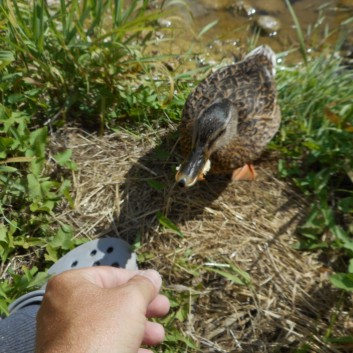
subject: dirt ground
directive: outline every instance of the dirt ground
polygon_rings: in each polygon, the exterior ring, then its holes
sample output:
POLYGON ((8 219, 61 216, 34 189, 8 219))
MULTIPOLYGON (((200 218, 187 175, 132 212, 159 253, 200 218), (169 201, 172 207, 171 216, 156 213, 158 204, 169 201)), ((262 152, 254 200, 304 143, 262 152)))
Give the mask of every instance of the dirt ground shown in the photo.
POLYGON ((63 208, 59 219, 74 226, 78 237, 96 238, 109 235, 123 238, 132 243, 139 237, 141 244, 137 251, 141 260, 139 267, 153 267, 163 274, 165 288, 173 293, 186 292, 190 302, 190 311, 180 330, 198 342, 200 352, 319 352, 353 352, 353 346, 326 343, 323 338, 328 335, 339 336, 351 334, 353 323, 348 310, 351 300, 329 285, 330 268, 320 252, 298 252, 291 247, 298 241, 295 229, 304 219, 308 205, 292 186, 277 177, 277 156, 273 153, 267 153, 255 165, 258 175, 256 182, 231 182, 225 177, 210 176, 187 191, 180 189, 174 184, 174 170, 181 160, 175 147, 176 133, 173 127, 168 131, 153 131, 138 137, 123 132, 99 137, 77 129, 66 129, 52 139, 53 150, 71 147, 78 170, 73 175, 75 209, 63 208), (251 279, 249 285, 238 285, 211 270, 229 271, 238 268, 248 273, 251 279), (184 236, 179 236, 159 224, 156 212, 161 212, 177 225, 184 236), (300 345, 310 342, 310 349, 300 345))

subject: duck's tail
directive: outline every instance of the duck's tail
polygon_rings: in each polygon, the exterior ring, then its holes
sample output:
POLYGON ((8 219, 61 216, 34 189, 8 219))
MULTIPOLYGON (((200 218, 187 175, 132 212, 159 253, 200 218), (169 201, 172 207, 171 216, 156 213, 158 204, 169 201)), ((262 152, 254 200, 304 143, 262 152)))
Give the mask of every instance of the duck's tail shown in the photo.
POLYGON ((248 59, 252 57, 259 56, 265 57, 265 58, 269 65, 271 70, 272 75, 275 76, 276 70, 276 55, 272 49, 269 46, 265 45, 261 45, 253 50, 245 56, 244 60, 248 59))

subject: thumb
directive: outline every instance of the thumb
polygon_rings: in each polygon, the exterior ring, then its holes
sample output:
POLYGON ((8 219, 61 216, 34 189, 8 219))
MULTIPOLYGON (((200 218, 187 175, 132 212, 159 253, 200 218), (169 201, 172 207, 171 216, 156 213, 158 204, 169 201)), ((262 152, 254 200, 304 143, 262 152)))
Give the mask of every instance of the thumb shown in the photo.
POLYGON ((127 282, 126 284, 128 287, 131 286, 137 289, 142 295, 145 302, 146 306, 157 296, 160 290, 162 283, 162 279, 159 273, 154 270, 150 269, 145 271, 140 271, 127 282))

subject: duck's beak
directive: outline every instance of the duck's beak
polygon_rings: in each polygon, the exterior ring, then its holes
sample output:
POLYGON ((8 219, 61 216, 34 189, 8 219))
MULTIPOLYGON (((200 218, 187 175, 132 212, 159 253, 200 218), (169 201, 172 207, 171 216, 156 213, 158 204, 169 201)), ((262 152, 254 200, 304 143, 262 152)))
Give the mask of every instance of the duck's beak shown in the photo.
POLYGON ((182 163, 177 172, 175 178, 179 186, 184 187, 190 187, 194 185, 198 181, 196 180, 202 179, 204 174, 204 170, 208 160, 205 155, 204 149, 198 147, 193 149, 188 158, 182 163))

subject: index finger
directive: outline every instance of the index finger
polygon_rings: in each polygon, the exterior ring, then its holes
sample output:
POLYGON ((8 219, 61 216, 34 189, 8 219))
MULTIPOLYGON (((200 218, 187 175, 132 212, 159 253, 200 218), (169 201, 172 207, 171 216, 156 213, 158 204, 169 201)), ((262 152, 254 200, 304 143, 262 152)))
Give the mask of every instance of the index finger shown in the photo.
POLYGON ((65 275, 69 275, 76 280, 78 285, 82 281, 87 282, 87 281, 101 288, 114 288, 123 284, 129 281, 129 280, 143 271, 135 270, 129 270, 125 269, 106 266, 98 266, 96 267, 90 267, 72 270, 66 272, 65 275))

